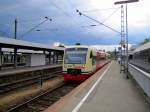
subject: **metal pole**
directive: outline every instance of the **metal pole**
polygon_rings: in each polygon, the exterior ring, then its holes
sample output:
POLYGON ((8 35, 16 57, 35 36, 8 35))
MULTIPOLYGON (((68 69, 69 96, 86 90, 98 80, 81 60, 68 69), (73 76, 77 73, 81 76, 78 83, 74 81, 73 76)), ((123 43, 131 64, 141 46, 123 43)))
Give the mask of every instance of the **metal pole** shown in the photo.
POLYGON ((128 73, 128 17, 127 12, 128 14, 127 7, 127 2, 126 4, 126 76, 127 74, 126 78, 128 79, 129 78, 128 73))
POLYGON ((49 66, 51 63, 51 51, 49 51, 49 56, 48 54, 49 60, 49 66))
POLYGON ((53 51, 53 64, 55 64, 55 51, 53 51))
MULTIPOLYGON (((14 67, 17 67, 17 48, 15 46, 14 51, 14 67)), ((14 39, 17 39, 17 23, 18 23, 16 18, 15 20, 15 30, 14 39)))
POLYGON ((2 67, 2 48, 0 46, 0 71, 2 67))
POLYGON ((60 53, 56 52, 56 64, 58 64, 58 58, 59 54, 60 53))
POLYGON ((123 14, 123 5, 121 5, 121 42, 120 41, 121 49, 120 62, 120 74, 122 71, 122 46, 123 36, 122 32, 123 33, 122 31, 124 26, 123 27, 122 25, 123 25, 122 22, 123 22, 122 19, 123 18, 124 18, 122 14, 123 14))
POLYGON ((14 38, 17 39, 17 23, 18 23, 16 18, 15 20, 15 33, 14 38))
POLYGON ((124 57, 124 52, 125 52, 123 48, 124 44, 125 37, 124 34, 125 33, 124 28, 125 28, 124 23, 124 8, 122 4, 121 7, 121 43, 120 41, 121 47, 121 51, 120 60, 121 58, 120 65, 120 74, 122 71, 125 72, 125 66, 126 66, 124 62, 125 62, 124 58, 123 55, 124 57))
POLYGON ((43 84, 43 73, 44 75, 43 71, 40 71, 39 84, 41 88, 43 84))
POLYGON ((140 0, 127 0, 123 1, 118 1, 114 3, 115 5, 120 4, 126 4, 126 65, 125 63, 126 67, 126 74, 127 80, 129 78, 128 69, 128 61, 129 63, 128 58, 128 17, 127 12, 128 14, 127 8, 127 4, 130 3, 137 2, 140 0))

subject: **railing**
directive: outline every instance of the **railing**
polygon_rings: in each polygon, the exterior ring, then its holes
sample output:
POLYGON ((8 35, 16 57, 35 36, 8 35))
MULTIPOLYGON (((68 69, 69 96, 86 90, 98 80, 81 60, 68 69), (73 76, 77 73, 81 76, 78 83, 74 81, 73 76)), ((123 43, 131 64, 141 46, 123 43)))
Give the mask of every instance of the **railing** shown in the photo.
POLYGON ((146 95, 150 98, 150 73, 146 72, 138 67, 134 66, 133 64, 129 64, 129 71, 132 77, 135 79, 138 84, 143 90, 146 95))

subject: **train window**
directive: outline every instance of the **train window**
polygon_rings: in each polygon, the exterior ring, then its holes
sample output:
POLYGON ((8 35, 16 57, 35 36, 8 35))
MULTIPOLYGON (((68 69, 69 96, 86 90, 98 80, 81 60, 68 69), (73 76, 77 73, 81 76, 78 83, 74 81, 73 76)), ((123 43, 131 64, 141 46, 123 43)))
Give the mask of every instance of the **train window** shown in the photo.
POLYGON ((86 60, 86 53, 71 53, 73 54, 69 53, 65 55, 65 60, 64 60, 66 64, 85 64, 86 60))
POLYGON ((89 49, 87 48, 78 48, 79 51, 87 51, 89 49))
POLYGON ((67 48, 66 51, 74 51, 76 49, 74 48, 67 48))
POLYGON ((148 63, 150 63, 150 57, 148 57, 148 63))
POLYGON ((92 61, 92 65, 95 65, 96 63, 96 56, 93 56, 92 61))
POLYGON ((147 50, 146 51, 142 51, 141 53, 141 57, 140 57, 143 61, 147 62, 148 60, 147 61, 149 54, 147 50))
POLYGON ((65 51, 65 55, 64 60, 65 58, 64 62, 67 64, 85 64, 86 60, 86 57, 88 48, 67 48, 65 51))
POLYGON ((149 53, 148 56, 148 63, 150 63, 150 50, 149 48, 148 53, 149 53))
POLYGON ((132 60, 133 59, 133 55, 129 55, 129 60, 132 60))

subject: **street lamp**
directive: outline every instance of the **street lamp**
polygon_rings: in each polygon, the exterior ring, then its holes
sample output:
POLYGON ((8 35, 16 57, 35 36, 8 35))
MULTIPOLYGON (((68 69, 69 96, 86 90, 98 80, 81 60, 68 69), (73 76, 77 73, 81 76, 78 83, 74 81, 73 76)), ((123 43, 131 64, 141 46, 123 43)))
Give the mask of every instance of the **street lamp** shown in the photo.
POLYGON ((138 2, 140 0, 126 0, 124 1, 118 1, 114 3, 115 5, 122 4, 126 4, 126 56, 127 54, 126 63, 127 77, 128 78, 129 78, 128 73, 128 24, 127 11, 127 4, 129 3, 138 2))
POLYGON ((100 26, 100 24, 96 25, 97 24, 90 24, 92 25, 84 26, 80 26, 83 28, 87 27, 91 27, 100 26))
POLYGON ((115 5, 120 4, 125 4, 129 3, 138 2, 140 0, 127 0, 125 1, 118 1, 114 3, 115 5))
POLYGON ((37 29, 36 31, 40 32, 41 31, 58 31, 58 29, 57 28, 51 29, 45 28, 47 29, 37 29))

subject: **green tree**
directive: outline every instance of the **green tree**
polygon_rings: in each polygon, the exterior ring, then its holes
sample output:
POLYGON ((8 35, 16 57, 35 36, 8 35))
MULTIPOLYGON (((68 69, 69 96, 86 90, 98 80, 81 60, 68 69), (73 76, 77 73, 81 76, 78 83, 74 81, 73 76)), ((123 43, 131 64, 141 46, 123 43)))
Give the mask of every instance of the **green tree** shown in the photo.
POLYGON ((145 39, 144 40, 144 41, 140 43, 142 45, 148 42, 150 42, 150 37, 145 39))
POLYGON ((65 46, 61 44, 57 47, 60 47, 65 48, 65 46))
POLYGON ((74 45, 81 45, 81 43, 77 43, 74 45))

